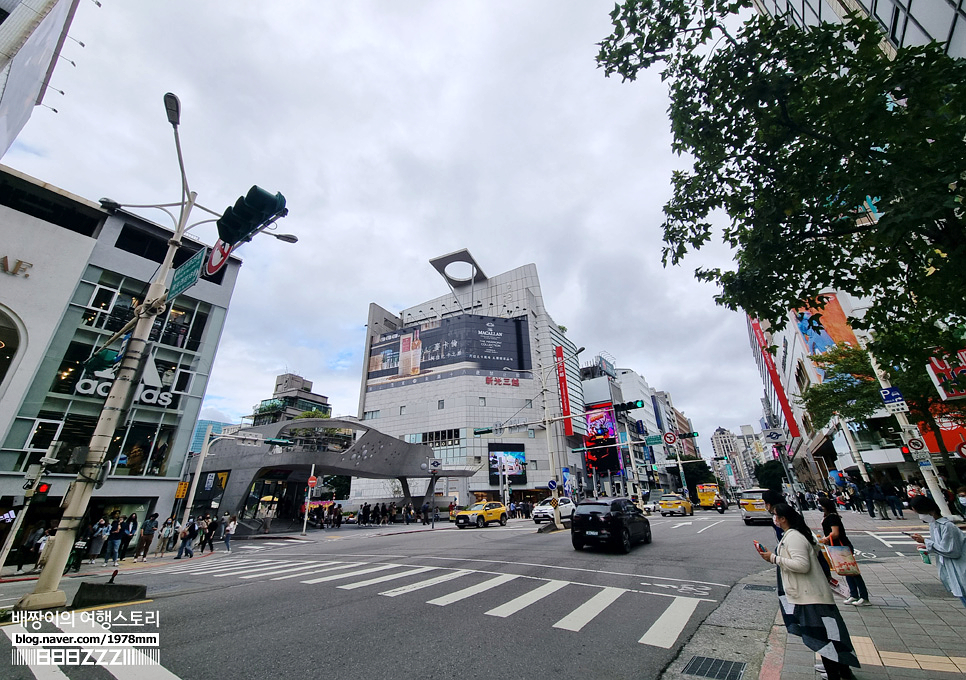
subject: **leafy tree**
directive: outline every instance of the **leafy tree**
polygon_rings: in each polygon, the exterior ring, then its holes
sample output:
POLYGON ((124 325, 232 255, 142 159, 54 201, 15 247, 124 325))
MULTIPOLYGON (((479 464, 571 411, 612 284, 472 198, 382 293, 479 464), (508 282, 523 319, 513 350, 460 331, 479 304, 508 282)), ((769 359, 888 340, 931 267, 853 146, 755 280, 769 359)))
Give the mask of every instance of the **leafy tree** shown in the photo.
POLYGON ((781 461, 773 460, 765 463, 756 465, 754 469, 754 475, 761 487, 774 490, 781 491, 783 483, 785 482, 785 473, 781 461))
POLYGON ((331 475, 329 476, 323 476, 321 480, 323 485, 329 487, 333 490, 333 499, 347 499, 349 496, 351 481, 351 477, 346 475, 331 475))
POLYGON ((789 309, 822 306, 821 291, 839 288, 872 303, 862 320, 851 320, 859 328, 919 327, 917 345, 871 346, 886 365, 906 362, 920 348, 960 347, 966 300, 964 198, 966 191, 966 60, 947 57, 939 44, 905 47, 890 55, 883 50, 883 36, 874 20, 853 16, 843 24, 826 23, 803 30, 779 18, 756 15, 741 21, 752 0, 626 0, 612 11, 613 33, 601 43, 597 63, 609 74, 633 81, 642 69, 656 67, 669 86, 673 150, 694 159, 691 169, 672 174, 673 195, 665 207, 663 263, 678 265, 689 251, 700 249, 714 237, 713 215, 723 212, 729 219, 720 236, 736 252, 734 269, 697 269, 696 278, 719 284, 718 303, 785 327, 789 309))
POLYGON ((825 427, 837 415, 846 420, 863 420, 884 407, 879 391, 880 387, 875 375, 868 353, 860 348, 841 342, 826 352, 808 357, 824 372, 823 382, 811 385, 805 389, 799 401, 807 410, 815 428, 825 427))

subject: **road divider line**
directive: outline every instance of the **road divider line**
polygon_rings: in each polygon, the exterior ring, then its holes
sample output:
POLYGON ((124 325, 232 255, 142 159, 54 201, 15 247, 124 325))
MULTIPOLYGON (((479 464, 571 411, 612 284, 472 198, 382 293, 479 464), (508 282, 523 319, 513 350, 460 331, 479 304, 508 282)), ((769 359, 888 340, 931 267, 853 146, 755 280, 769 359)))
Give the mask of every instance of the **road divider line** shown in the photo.
POLYGON ((269 580, 283 580, 310 575, 318 573, 329 572, 354 567, 367 565, 367 562, 350 562, 348 563, 343 563, 328 567, 304 572, 298 572, 272 578, 269 580))
POLYGON ((384 564, 352 572, 340 574, 336 574, 300 582, 304 584, 314 584, 359 576, 389 569, 402 567, 404 565, 394 564, 384 564))
POLYGON ((409 585, 386 591, 378 594, 389 597, 394 597, 412 592, 446 582, 475 572, 471 570, 458 570, 409 585))
POLYGON ((519 577, 515 574, 502 574, 493 578, 483 582, 441 597, 429 601, 426 603, 440 606, 445 606, 473 596, 504 584, 519 577))
POLYGON ((699 600, 693 598, 675 597, 668 608, 652 625, 639 641, 639 643, 662 648, 670 649, 675 643, 697 607, 699 600))
POLYGON ((375 585, 385 582, 438 569, 437 567, 420 567, 400 573, 387 575, 355 583, 338 586, 339 588, 348 590, 375 585))
POLYGON ((546 597, 566 586, 569 582, 552 580, 500 606, 485 612, 486 615, 505 618, 546 597))
POLYGON ((578 607, 565 617, 552 626, 556 628, 578 632, 589 622, 627 591, 619 588, 605 587, 585 603, 578 607))

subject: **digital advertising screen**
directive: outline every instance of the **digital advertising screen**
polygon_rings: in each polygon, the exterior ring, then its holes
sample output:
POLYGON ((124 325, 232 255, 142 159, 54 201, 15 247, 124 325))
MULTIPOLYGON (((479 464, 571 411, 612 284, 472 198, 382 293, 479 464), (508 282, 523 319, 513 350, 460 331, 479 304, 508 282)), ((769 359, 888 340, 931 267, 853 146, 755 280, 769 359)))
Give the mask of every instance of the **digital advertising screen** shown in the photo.
POLYGON ((525 448, 524 444, 504 443, 488 443, 489 477, 490 485, 500 485, 500 465, 503 464, 503 475, 507 476, 511 484, 527 484, 525 448))
POLYGON ((467 370, 526 370, 531 368, 528 321, 526 317, 506 318, 471 315, 462 315, 430 321, 383 334, 372 344, 368 358, 367 389, 398 384, 411 384, 439 378, 465 374, 467 370))
POLYGON ((590 474, 595 469, 598 476, 620 472, 622 468, 620 450, 617 444, 617 427, 614 412, 610 407, 586 411, 587 434, 585 438, 585 455, 586 469, 590 474))

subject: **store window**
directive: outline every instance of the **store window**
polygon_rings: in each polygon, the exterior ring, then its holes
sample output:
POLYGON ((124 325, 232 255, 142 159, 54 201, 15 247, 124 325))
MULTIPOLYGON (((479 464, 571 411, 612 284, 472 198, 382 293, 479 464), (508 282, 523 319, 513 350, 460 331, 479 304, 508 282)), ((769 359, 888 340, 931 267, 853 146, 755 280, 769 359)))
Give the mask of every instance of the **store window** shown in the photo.
POLYGON ((486 406, 486 398, 484 397, 479 397, 479 406, 484 407, 486 406))
POLYGON ((440 399, 442 400, 438 400, 438 404, 437 406, 438 410, 443 410, 444 408, 444 400, 440 399))

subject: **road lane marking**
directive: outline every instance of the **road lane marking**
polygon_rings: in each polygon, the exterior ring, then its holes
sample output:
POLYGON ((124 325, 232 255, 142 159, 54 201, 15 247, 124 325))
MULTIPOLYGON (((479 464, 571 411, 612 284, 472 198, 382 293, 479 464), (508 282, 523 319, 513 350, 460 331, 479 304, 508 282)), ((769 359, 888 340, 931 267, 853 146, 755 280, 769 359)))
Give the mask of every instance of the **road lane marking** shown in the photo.
POLYGON ((401 573, 386 575, 355 583, 338 586, 341 589, 349 590, 374 585, 385 582, 438 569, 437 567, 418 567, 401 573))
POLYGON ((724 520, 720 520, 709 525, 695 532, 699 534, 708 529, 718 524, 723 523, 724 520))
POLYGON ((473 596, 504 584, 519 577, 519 575, 513 574, 502 574, 493 578, 483 582, 441 597, 429 601, 426 603, 440 606, 445 606, 473 596))
POLYGON ((916 545, 916 542, 908 539, 905 535, 900 532, 892 532, 876 533, 869 531, 865 531, 866 534, 878 540, 886 546, 886 547, 891 548, 897 545, 916 545))
MULTIPOLYGON (((624 576, 636 579, 653 579, 685 583, 689 583, 727 588, 733 587, 726 584, 700 581, 689 579, 683 579, 644 574, 636 574, 595 569, 533 563, 514 562, 503 560, 477 559, 425 555, 423 559, 469 562, 477 562, 494 564, 533 567, 537 567, 544 570, 551 569, 617 576, 624 576)), ((557 532, 561 535, 570 536, 562 532, 557 532)))
POLYGON ((253 567, 246 567, 229 571, 221 572, 212 574, 212 576, 219 578, 227 576, 233 576, 241 574, 248 574, 254 572, 258 572, 267 571, 284 567, 290 568, 310 564, 305 562, 276 562, 253 567))
POLYGON ((173 574, 177 574, 194 573, 199 574, 213 572, 235 568, 242 565, 251 566, 270 563, 270 560, 242 560, 225 563, 219 563, 215 565, 205 565, 199 564, 179 565, 159 570, 150 570, 142 573, 173 574))
POLYGON ((638 643, 669 649, 673 646, 690 619, 697 607, 699 600, 685 597, 675 597, 668 608, 652 625, 638 643))
POLYGON ((486 615, 505 618, 546 597, 568 585, 568 582, 563 581, 551 580, 529 592, 522 595, 502 605, 485 612, 486 615))
POLYGON ((585 603, 578 607, 565 617, 552 626, 556 628, 578 632, 588 623, 622 595, 626 590, 621 588, 605 587, 585 603))
POLYGON ((412 592, 452 580, 473 573, 477 573, 470 570, 458 570, 438 576, 416 583, 379 593, 381 595, 389 597, 394 597, 412 592))
POLYGON ((675 528, 682 527, 680 526, 692 525, 693 523, 692 521, 688 521, 686 522, 681 522, 676 524, 671 527, 672 529, 675 528))
POLYGON ((276 574, 283 574, 291 572, 302 572, 324 566, 336 564, 336 562, 328 561, 330 562, 322 562, 306 563, 296 566, 289 566, 282 568, 275 568, 270 571, 257 570, 260 572, 258 573, 249 574, 239 577, 243 579, 261 578, 267 576, 273 576, 276 574))
POLYGON ((335 566, 328 567, 305 572, 298 572, 282 576, 272 578, 269 580, 284 580, 292 578, 307 576, 313 574, 334 571, 369 564, 366 562, 351 562, 347 563, 342 563, 335 566))
MULTIPOLYGON (((37 680, 68 680, 68 676, 55 665, 38 665, 26 664, 27 667, 37 680)), ((32 634, 33 631, 28 632, 23 625, 17 624, 3 627, 3 630, 12 643, 16 634, 27 635, 32 634)))
POLYGON ((384 564, 352 572, 332 575, 304 581, 300 582, 304 584, 313 584, 353 577, 404 566, 397 564, 384 564))

